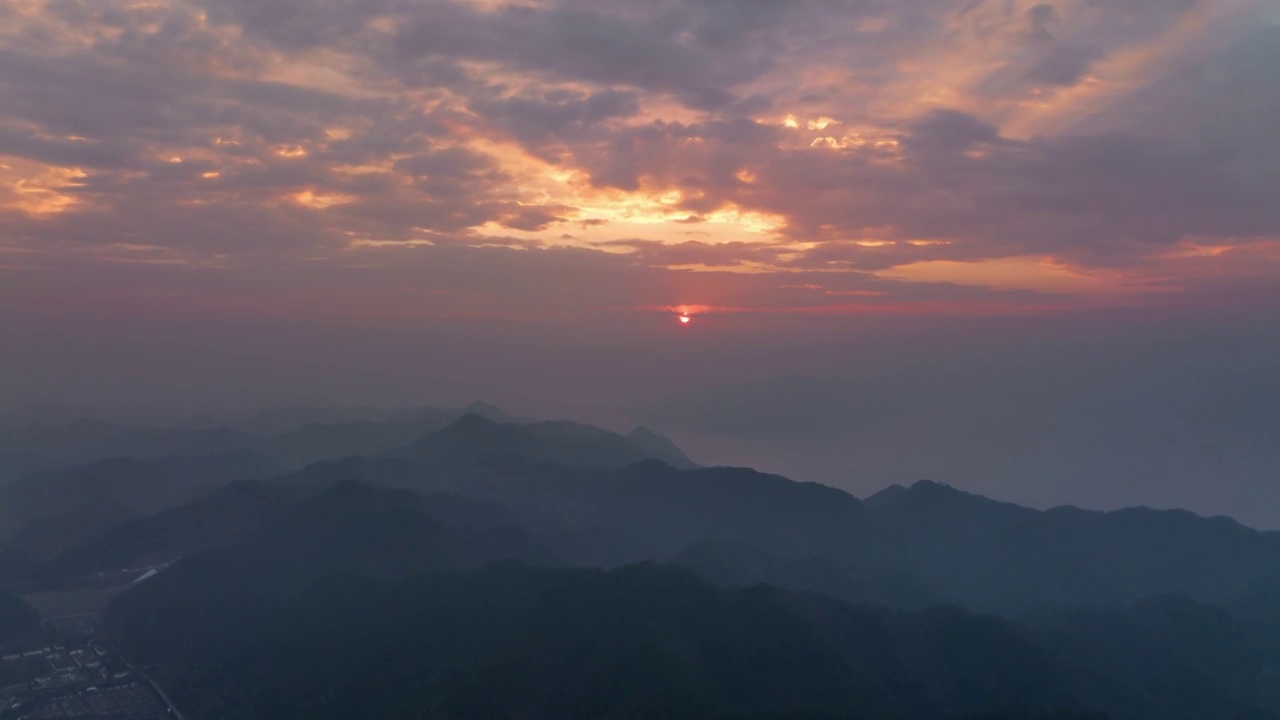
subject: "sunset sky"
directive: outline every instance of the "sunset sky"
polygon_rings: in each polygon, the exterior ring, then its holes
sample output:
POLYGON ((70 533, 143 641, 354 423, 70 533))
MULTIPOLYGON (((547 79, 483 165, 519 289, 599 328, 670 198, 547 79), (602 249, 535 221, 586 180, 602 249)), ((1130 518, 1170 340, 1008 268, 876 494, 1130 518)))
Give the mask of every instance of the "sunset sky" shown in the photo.
POLYGON ((1137 328, 1204 351, 1203 333, 1267 338, 1280 300, 1280 7, 1271 0, 389 0, 0 0, 0 320, 11 327, 0 402, 271 402, 300 398, 410 402, 430 389, 565 401, 574 406, 635 406, 655 392, 803 374, 842 375, 854 368, 1023 341, 1074 342, 1100 332, 1132 338, 1137 328))

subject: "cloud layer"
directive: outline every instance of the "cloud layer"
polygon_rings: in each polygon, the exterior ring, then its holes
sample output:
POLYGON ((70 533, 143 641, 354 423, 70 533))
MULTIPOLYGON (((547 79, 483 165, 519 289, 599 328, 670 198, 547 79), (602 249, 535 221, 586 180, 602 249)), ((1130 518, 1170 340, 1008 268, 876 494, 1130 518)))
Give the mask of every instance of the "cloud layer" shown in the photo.
POLYGON ((50 277, 97 268, 83 292, 116 295, 137 267, 150 268, 143 286, 178 285, 230 302, 234 287, 261 287, 263 305, 300 285, 388 309, 426 291, 449 295, 448 312, 516 317, 563 312, 569 304, 591 313, 686 305, 730 311, 863 313, 914 307, 919 312, 1019 312, 1119 305, 1232 302, 1242 281, 1261 289, 1248 302, 1275 304, 1266 287, 1280 277, 1280 147, 1272 130, 1280 124, 1280 22, 1265 0, 1122 2, 730 0, 367 1, 9 0, 0 14, 0 272, 50 277))

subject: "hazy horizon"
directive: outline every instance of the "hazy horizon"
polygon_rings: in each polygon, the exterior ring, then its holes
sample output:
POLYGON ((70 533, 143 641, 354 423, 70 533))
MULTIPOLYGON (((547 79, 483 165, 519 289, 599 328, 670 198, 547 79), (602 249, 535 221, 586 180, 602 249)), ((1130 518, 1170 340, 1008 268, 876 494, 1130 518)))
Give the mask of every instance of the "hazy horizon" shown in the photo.
POLYGON ((16 0, 0 11, 0 407, 166 408, 190 416, 278 405, 455 405, 482 398, 527 415, 655 425, 709 461, 749 465, 862 493, 926 477, 1029 505, 1178 506, 1280 528, 1276 438, 1280 436, 1280 142, 1280 11, 1268 0, 786 2, 521 0, 271 2, 16 0))
MULTIPOLYGON (((863 498, 888 486, 930 479, 1000 500, 1041 508, 1066 505, 1105 510, 1134 506, 1188 509, 1203 515, 1227 515, 1256 528, 1280 528, 1280 493, 1272 481, 1279 457, 1270 438, 1280 431, 1280 379, 1272 371, 1280 349, 1280 334, 1266 317, 1202 323, 1198 332, 1186 324, 1113 315, 1106 318, 987 320, 933 324, 862 323, 863 346, 849 347, 844 336, 827 333, 855 322, 825 318, 774 330, 794 338, 781 349, 751 337, 755 327, 703 316, 697 335, 669 326, 665 317, 649 324, 650 338, 674 337, 640 358, 624 347, 605 357, 605 341, 559 376, 538 373, 536 345, 523 352, 513 336, 506 347, 530 365, 529 373, 497 378, 507 356, 477 342, 453 348, 465 359, 443 364, 428 340, 409 341, 362 368, 356 356, 367 354, 376 333, 342 343, 341 354, 292 344, 295 338, 274 338, 288 351, 279 357, 223 375, 213 368, 225 355, 201 361, 179 355, 183 340, 148 337, 152 360, 134 368, 110 366, 98 370, 101 388, 27 396, 25 419, 68 420, 83 416, 131 424, 213 425, 241 421, 262 410, 295 408, 336 409, 335 419, 362 417, 360 410, 461 407, 475 401, 491 402, 514 416, 582 421, 623 433, 640 423, 669 436, 701 464, 748 466, 803 481, 822 482, 863 498), (329 366, 308 364, 307 352, 338 361, 329 366), (442 382, 445 373, 457 373, 465 381, 442 382), (941 339, 950 351, 934 355, 941 339)), ((265 334, 253 347, 279 352, 265 334)), ((109 365, 109 348, 94 357, 109 365)), ((123 362, 135 357, 126 345, 123 362)))

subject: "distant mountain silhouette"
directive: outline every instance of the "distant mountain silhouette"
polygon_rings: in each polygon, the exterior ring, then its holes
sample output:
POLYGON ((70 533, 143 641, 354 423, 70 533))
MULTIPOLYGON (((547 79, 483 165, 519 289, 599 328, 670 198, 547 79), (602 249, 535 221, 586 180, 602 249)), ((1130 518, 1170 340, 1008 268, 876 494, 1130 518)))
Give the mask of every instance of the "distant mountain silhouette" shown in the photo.
POLYGON ((508 414, 500 408, 490 403, 480 401, 476 401, 461 409, 461 414, 474 414, 501 423, 519 422, 521 420, 508 414))
POLYGON ((120 457, 96 461, 8 486, 0 489, 0 515, 25 519, 56 516, 65 512, 71 505, 83 502, 107 502, 121 505, 140 515, 148 515, 189 501, 218 486, 242 479, 263 479, 281 473, 283 469, 263 454, 250 452, 234 452, 219 455, 148 458, 120 457))
POLYGON ((904 495, 908 493, 908 488, 901 485, 892 485, 862 500, 867 507, 874 509, 879 509, 892 506, 896 502, 904 495))
POLYGON ((623 529, 643 538, 670 554, 701 540, 712 539, 751 544, 783 554, 806 553, 816 548, 840 548, 850 537, 850 530, 858 526, 865 509, 856 498, 827 486, 795 482, 782 477, 740 468, 710 468, 679 470, 655 461, 632 465, 594 487, 596 515, 600 523, 623 529))
POLYGON ((348 476, 375 484, 429 492, 444 490, 497 501, 522 512, 537 511, 571 528, 610 528, 642 543, 660 560, 706 539, 763 548, 787 561, 822 555, 845 565, 911 576, 936 585, 940 595, 974 608, 1010 612, 1038 606, 1127 603, 1157 593, 1182 592, 1202 600, 1219 600, 1242 590, 1259 577, 1280 573, 1280 534, 1253 531, 1225 519, 1208 519, 1181 512, 1130 510, 1106 513, 1066 508, 1038 511, 992 500, 928 481, 874 495, 865 505, 835 488, 804 484, 743 469, 713 468, 682 471, 652 460, 615 470, 574 468, 513 458, 515 452, 545 458, 540 439, 515 428, 474 420, 441 434, 462 438, 456 445, 434 438, 430 447, 437 461, 352 460, 309 468, 298 476, 328 475, 327 484, 348 476), (483 447, 507 448, 501 455, 484 454, 483 447), (495 439, 490 447, 478 438, 495 439))
POLYGON ((1178 591, 1203 600, 1220 600, 1242 591, 1259 577, 1280 573, 1280 533, 1254 531, 1225 518, 1202 518, 1187 512, 1137 509, 1098 513, 1068 507, 1039 511, 994 501, 925 480, 906 489, 892 489, 867 499, 869 522, 862 528, 855 559, 938 581, 949 596, 972 607, 1010 611, 1025 607, 1128 603, 1149 595, 1178 591))
POLYGON ((189 504, 150 516, 129 521, 106 531, 56 556, 35 571, 36 578, 47 588, 72 587, 90 580, 96 573, 172 562, 185 555, 209 548, 231 545, 277 522, 297 502, 282 488, 256 481, 242 481, 229 484, 189 504))
MULTIPOLYGON (((205 549, 231 546, 266 530, 319 497, 353 485, 362 486, 345 473, 329 482, 290 484, 251 482, 235 482, 187 505, 120 525, 63 553, 28 573, 47 587, 73 587, 103 570, 167 563, 205 549)), ((514 512, 502 504, 446 493, 422 495, 386 490, 379 497, 408 505, 426 517, 450 527, 476 529, 527 527, 555 539, 561 528, 549 519, 514 512)), ((334 464, 337 468, 350 467, 353 461, 340 461, 334 464)))
POLYGON ((652 458, 660 460, 673 467, 684 469, 692 468, 696 466, 675 443, 665 436, 655 433, 641 424, 626 435, 626 439, 638 448, 649 454, 652 458))
MULTIPOLYGON (((976 609, 1011 613, 1037 607, 1126 604, 1151 595, 1177 591, 1206 602, 1235 596, 1261 577, 1280 575, 1280 534, 1253 531, 1225 519, 1206 519, 1182 512, 1133 510, 1105 513, 1066 508, 1039 511, 987 499, 932 482, 886 490, 862 503, 843 491, 741 469, 715 468, 680 470, 654 459, 611 468, 637 451, 622 437, 590 427, 564 423, 505 425, 470 414, 402 451, 411 457, 348 458, 319 463, 271 482, 294 493, 314 494, 346 481, 430 495, 441 492, 499 504, 512 523, 530 529, 567 562, 609 566, 645 559, 665 560, 703 541, 759 549, 778 561, 755 575, 733 575, 734 582, 768 581, 858 598, 856 589, 838 577, 853 569, 865 578, 911 577, 930 588, 930 593, 976 609), (831 576, 819 581, 819 566, 808 566, 805 583, 780 572, 796 573, 820 557, 831 576)), ((82 560, 61 567, 53 578, 93 569, 87 559, 107 557, 91 548, 67 553, 82 560)), ((170 553, 190 550, 192 542, 156 542, 170 553)), ((118 547, 91 534, 75 536, 102 548, 118 547)), ((160 556, 152 550, 140 555, 118 552, 113 558, 160 556)), ((147 533, 141 523, 129 532, 147 533)))
POLYGON ((441 409, 427 408, 398 414, 394 419, 322 424, 308 424, 288 432, 271 436, 268 441, 271 452, 291 467, 297 467, 321 460, 353 456, 368 456, 383 455, 410 444, 426 435, 440 431, 468 415, 475 415, 498 422, 514 422, 512 418, 498 408, 484 403, 474 403, 464 409, 441 409))
POLYGON ((20 529, 9 545, 30 557, 49 557, 103 531, 132 519, 147 516, 190 501, 224 484, 244 479, 269 477, 281 471, 280 467, 260 453, 245 451, 205 457, 117 458, 97 461, 54 473, 47 473, 0 488, 0 518, 20 529))
MULTIPOLYGON (((538 459, 578 450, 581 446, 576 440, 564 441, 562 434, 549 443, 519 427, 466 419, 424 442, 420 460, 351 458, 312 466, 278 481, 291 487, 323 488, 347 478, 382 487, 404 488, 426 493, 446 491, 502 503, 523 514, 536 514, 573 529, 610 529, 618 542, 638 541, 652 550, 651 558, 663 558, 693 543, 709 538, 745 542, 770 547, 781 553, 808 552, 817 547, 840 547, 853 539, 862 503, 846 493, 823 485, 800 483, 746 469, 722 468, 679 470, 653 459, 617 469, 569 467, 538 459), (484 453, 485 446, 502 448, 504 452, 484 453)), ((603 431, 585 430, 589 439, 603 431)))
POLYGON ((41 472, 55 471, 110 458, 152 459, 183 456, 210 456, 249 451, 265 451, 266 445, 262 438, 223 427, 202 429, 164 428, 132 428, 91 420, 82 420, 67 424, 35 429, 12 435, 9 440, 13 448, 3 467, 4 476, 0 478, 10 482, 41 472))
MULTIPOLYGON (((648 459, 659 459, 660 454, 670 455, 673 448, 662 447, 656 452, 625 437, 594 427, 566 421, 545 422, 522 424, 497 422, 477 414, 467 414, 438 432, 426 436, 392 454, 413 459, 426 464, 449 466, 471 463, 480 458, 498 458, 517 459, 528 462, 550 462, 573 468, 619 468, 648 459)), ((648 444, 653 440, 642 435, 641 440, 648 444)), ((682 463, 690 464, 686 457, 682 463)))
POLYGON ((263 413, 234 427, 132 427, 85 419, 62 424, 10 430, 0 437, 0 485, 43 472, 56 471, 104 459, 125 457, 140 459, 253 452, 263 453, 292 469, 321 460, 347 456, 381 454, 410 443, 424 435, 438 431, 467 414, 481 415, 502 423, 518 421, 498 408, 482 402, 458 409, 429 408, 395 411, 345 413, 331 410, 289 409, 263 413))
POLYGON ((1106 710, 1117 720, 1280 718, 1280 589, 1280 535, 1251 530, 1225 519, 1140 509, 1106 513, 1067 508, 1037 511, 925 481, 860 500, 836 489, 738 468, 676 468, 659 459, 623 462, 644 451, 622 436, 574 423, 503 424, 469 413, 386 456, 331 459, 264 482, 235 482, 192 502, 115 527, 38 566, 35 575, 51 586, 76 587, 104 567, 178 561, 114 601, 107 628, 139 662, 164 663, 166 679, 197 718, 234 705, 238 717, 347 717, 361 698, 367 712, 389 717, 422 714, 417 688, 430 688, 434 717, 505 716, 518 706, 529 716, 739 717, 752 712, 796 717, 1043 718, 1106 710), (667 560, 686 569, 630 567, 612 573, 538 570, 507 565, 478 572, 447 572, 512 559, 539 565, 615 566, 641 559, 667 560), (941 600, 1003 613, 1010 620, 931 606, 941 600))
POLYGON ((148 637, 175 652, 189 633, 204 638, 217 638, 235 623, 246 621, 244 613, 267 608, 292 597, 324 574, 341 571, 377 578, 396 578, 429 568, 475 566, 505 557, 547 563, 557 560, 522 530, 511 526, 477 527, 448 526, 431 517, 425 498, 405 492, 373 488, 354 482, 344 482, 296 506, 259 530, 230 545, 215 547, 184 557, 159 575, 133 588, 111 607, 115 621, 137 628, 141 622, 148 637))
MULTIPOLYGON (((838 489, 739 468, 697 467, 670 441, 640 426, 625 436, 573 422, 518 422, 489 405, 454 410, 426 409, 348 423, 308 424, 271 437, 226 430, 142 430, 85 422, 9 436, 0 452, 41 465, 60 447, 76 458, 120 447, 139 454, 38 473, 0 487, 0 587, 69 591, 125 585, 134 570, 158 565, 159 573, 121 594, 109 608, 107 629, 137 661, 159 664, 193 717, 347 717, 357 710, 389 717, 565 716, 652 717, 1066 718, 1108 711, 1114 720, 1280 720, 1280 535, 1182 511, 1029 509, 928 481, 888 488, 862 501, 838 489), (152 456, 163 449, 191 450, 232 447, 211 455, 152 456), (614 568, 612 572, 549 570, 562 565, 614 568), (628 565, 662 560, 680 568, 628 565)), ((34 629, 29 608, 0 591, 0 639, 34 629)))

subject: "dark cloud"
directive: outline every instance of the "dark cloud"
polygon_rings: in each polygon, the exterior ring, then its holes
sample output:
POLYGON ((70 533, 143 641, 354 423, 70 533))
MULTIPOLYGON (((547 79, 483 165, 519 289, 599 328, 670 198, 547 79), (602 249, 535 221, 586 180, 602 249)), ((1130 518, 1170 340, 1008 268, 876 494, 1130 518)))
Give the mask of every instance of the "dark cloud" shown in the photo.
POLYGON ((1167 15, 1180 13, 1192 8, 1198 4, 1199 0, 1086 0, 1086 5, 1102 10, 1113 11, 1121 11, 1135 16, 1152 15, 1167 15))
MULTIPOLYGON (((818 59, 801 37, 826 26, 872 22, 866 40, 902 55, 949 16, 939 4, 919 0, 890 7, 874 3, 660 2, 647 5, 565 2, 483 9, 462 3, 225 3, 206 6, 208 20, 179 6, 133 9, 119 3, 65 3, 55 9, 67 25, 114 27, 89 47, 46 59, 15 46, 0 51, 0 86, 7 100, 0 152, 89 172, 74 194, 92 199, 95 226, 124 193, 232 207, 274 193, 306 192, 344 200, 312 218, 318 237, 351 234, 412 238, 413 227, 452 233, 492 222, 533 231, 566 218, 567 203, 519 198, 520 177, 462 143, 477 134, 510 139, 541 160, 585 171, 598 188, 680 192, 678 207, 695 217, 724 208, 765 211, 783 217, 788 237, 836 243, 806 254, 877 266, 910 258, 965 259, 1051 251, 1093 263, 1126 258, 1190 235, 1249 238, 1277 232, 1275 216, 1264 199, 1272 170, 1258 149, 1265 121, 1207 120, 1197 133, 1211 148, 1148 137, 1137 130, 1016 140, 1004 136, 997 119, 948 109, 879 124, 879 142, 831 149, 798 146, 795 134, 744 113, 776 102, 747 88, 784 61, 818 59), (294 54, 339 52, 349 78, 421 94, 399 95, 283 80, 309 66, 294 54), (715 107, 721 115, 695 121, 637 121, 652 93, 674 96, 693 111, 715 107), (951 244, 859 250, 849 240, 886 237, 948 240, 951 244), (333 168, 387 163, 392 173, 341 174, 333 168), (166 155, 192 152, 203 156, 168 165, 166 155), (489 62, 495 72, 463 66, 489 62)), ((1025 5, 1016 14, 979 1, 958 15, 975 28, 1020 23, 1047 46, 1017 58, 1025 82, 1051 87, 1074 85, 1124 37, 1112 24, 1141 39, 1195 7, 1129 2, 1114 8, 1093 2, 1025 5), (1084 12, 1104 31, 1086 46, 1065 29, 1084 12)), ((1265 42, 1209 62, 1200 73, 1267 67, 1265 42)), ((1264 109, 1277 92, 1266 74, 1237 80, 1264 109)), ((1198 80, 1194 94, 1165 98, 1160 111, 1224 91, 1198 80)), ((879 67, 881 60, 827 46, 833 59, 879 67)), ((994 75, 988 93, 1008 85, 994 75)), ((291 207, 288 223, 304 222, 291 207)))
POLYGON ((1086 46, 1071 47, 1065 46, 1055 48, 1036 64, 1030 68, 1025 77, 1029 81, 1038 85, 1061 86, 1072 86, 1078 83, 1086 74, 1100 55, 1097 48, 1086 46))
POLYGON ((1029 8, 1024 12, 1027 23, 1027 34, 1033 40, 1039 42, 1049 42, 1054 39, 1053 26, 1059 19, 1058 11, 1054 5, 1047 3, 1040 3, 1029 8))
POLYGON ((532 153, 550 162, 558 162, 575 153, 581 154, 586 149, 609 141, 612 136, 611 130, 603 125, 609 121, 629 119, 639 112, 639 97, 633 92, 607 89, 589 94, 570 90, 551 90, 536 96, 525 95, 501 96, 494 93, 479 93, 468 102, 469 109, 478 115, 477 122, 492 133, 517 141, 532 153))
POLYGON ((253 0, 219 0, 201 3, 215 22, 231 23, 249 33, 286 48, 300 50, 320 45, 347 41, 363 32, 368 22, 403 5, 399 0, 275 0, 266 3, 253 0))
POLYGON ((672 22, 672 17, 659 14, 656 18, 628 19, 583 9, 538 9, 511 5, 485 12, 439 2, 413 14, 412 24, 395 37, 395 51, 404 58, 436 56, 498 62, 571 80, 624 85, 674 94, 695 107, 727 106, 734 99, 730 88, 762 72, 766 63, 761 59, 733 63, 698 47, 677 41, 680 33, 687 29, 687 22, 672 22))
POLYGON ((949 154, 966 150, 976 145, 994 143, 1000 140, 999 130, 993 125, 970 115, 950 110, 937 110, 913 124, 906 139, 907 148, 920 150, 924 154, 930 153, 949 154))

